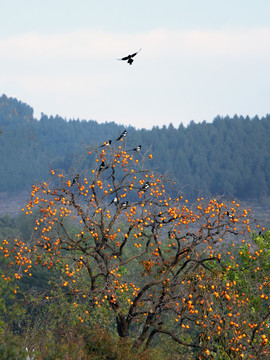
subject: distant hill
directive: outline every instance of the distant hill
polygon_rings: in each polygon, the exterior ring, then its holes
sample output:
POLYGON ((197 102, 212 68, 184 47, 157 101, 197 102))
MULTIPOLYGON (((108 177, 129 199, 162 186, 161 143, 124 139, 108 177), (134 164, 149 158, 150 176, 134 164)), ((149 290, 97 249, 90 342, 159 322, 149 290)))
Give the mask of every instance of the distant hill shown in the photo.
MULTIPOLYGON (((216 117, 211 124, 205 122, 197 124, 192 122, 185 128, 182 124, 177 129, 170 125, 162 128, 154 127, 150 130, 137 130, 131 126, 127 128, 128 134, 127 141, 130 148, 142 144, 142 153, 150 149, 153 155, 153 160, 148 165, 176 180, 177 187, 182 189, 190 196, 217 194, 237 197, 243 200, 249 200, 270 196, 270 114, 260 119, 239 116, 229 117, 216 117)), ((38 180, 47 180, 50 168, 62 168, 65 172, 73 171, 79 166, 83 168, 92 166, 82 157, 86 152, 87 146, 94 146, 110 139, 114 140, 125 128, 114 123, 99 124, 95 121, 66 120, 58 116, 54 117, 42 114, 40 121, 33 117, 33 109, 28 105, 16 99, 1 95, 0 100, 0 157, 0 192, 12 193, 31 190, 31 185, 38 180)))

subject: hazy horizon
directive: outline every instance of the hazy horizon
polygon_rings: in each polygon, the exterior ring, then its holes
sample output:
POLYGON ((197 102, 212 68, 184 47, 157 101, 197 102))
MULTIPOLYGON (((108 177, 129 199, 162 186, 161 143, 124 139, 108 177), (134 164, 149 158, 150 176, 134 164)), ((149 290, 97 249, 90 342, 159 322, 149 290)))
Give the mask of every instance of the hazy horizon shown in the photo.
POLYGON ((34 108, 36 119, 42 113, 53 116, 58 115, 64 118, 94 120, 101 123, 114 121, 118 124, 150 129, 154 126, 187 124, 191 121, 200 122, 205 121, 210 122, 217 116, 264 116, 269 113, 270 51, 268 45, 270 38, 270 27, 268 18, 270 3, 265 0, 254 2, 250 0, 225 1, 206 0, 203 4, 198 0, 172 0, 167 2, 150 0, 146 2, 139 0, 133 5, 122 0, 97 2, 85 0, 75 3, 71 0, 54 2, 50 0, 45 3, 39 0, 27 0, 23 3, 18 0, 12 0, 1 5, 3 17, 1 24, 0 43, 1 66, 0 70, 1 92, 25 102, 34 108), (132 66, 117 59, 141 49, 132 66))

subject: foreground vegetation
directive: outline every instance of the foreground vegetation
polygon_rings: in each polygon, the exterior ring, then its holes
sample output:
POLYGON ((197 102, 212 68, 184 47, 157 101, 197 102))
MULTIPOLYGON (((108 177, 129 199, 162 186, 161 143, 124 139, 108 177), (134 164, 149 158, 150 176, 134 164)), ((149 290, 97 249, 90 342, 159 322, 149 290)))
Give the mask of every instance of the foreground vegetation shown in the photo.
POLYGON ((250 209, 243 208, 239 202, 215 198, 207 200, 201 197, 191 204, 177 191, 174 185, 163 176, 150 171, 146 165, 152 160, 152 154, 135 151, 126 151, 123 137, 116 145, 88 148, 84 161, 94 165, 91 169, 83 170, 68 178, 62 170, 51 169, 52 181, 33 185, 30 201, 23 210, 23 214, 12 222, 9 217, 2 218, 2 242, 1 249, 3 254, 1 288, 1 346, 2 358, 7 358, 12 351, 24 358, 26 348, 42 359, 123 359, 146 359, 269 359, 269 315, 269 278, 270 232, 261 227, 253 217, 250 209))

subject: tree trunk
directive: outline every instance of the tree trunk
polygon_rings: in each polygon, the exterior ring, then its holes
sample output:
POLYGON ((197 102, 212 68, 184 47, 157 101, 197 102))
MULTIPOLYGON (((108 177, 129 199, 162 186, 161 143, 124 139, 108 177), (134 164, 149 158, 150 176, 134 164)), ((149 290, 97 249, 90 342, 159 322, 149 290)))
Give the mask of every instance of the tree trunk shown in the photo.
POLYGON ((154 319, 155 314, 153 313, 149 313, 147 319, 140 336, 136 339, 133 345, 133 349, 139 348, 145 340, 149 331, 151 324, 153 317, 154 319))
POLYGON ((117 324, 117 329, 118 333, 121 338, 124 338, 128 336, 128 331, 129 325, 126 319, 122 314, 118 314, 116 318, 117 324))

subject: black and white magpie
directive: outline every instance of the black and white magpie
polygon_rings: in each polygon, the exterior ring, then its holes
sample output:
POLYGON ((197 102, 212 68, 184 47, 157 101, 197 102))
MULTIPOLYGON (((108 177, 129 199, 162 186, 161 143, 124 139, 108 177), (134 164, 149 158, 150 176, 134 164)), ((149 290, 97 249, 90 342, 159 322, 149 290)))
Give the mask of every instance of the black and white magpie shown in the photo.
POLYGON ((119 204, 119 200, 116 195, 112 201, 111 201, 109 205, 111 205, 113 202, 116 206, 119 204))
POLYGON ((150 186, 149 182, 146 182, 140 189, 139 191, 141 191, 145 192, 150 186))
POLYGON ((110 140, 106 141, 108 142, 104 142, 104 144, 99 147, 103 147, 106 146, 106 147, 111 145, 112 141, 110 140))
POLYGON ((138 146, 128 151, 131 151, 140 152, 141 150, 141 145, 138 146))
POLYGON ((124 203, 120 203, 120 208, 123 209, 127 208, 127 206, 129 202, 127 201, 122 202, 124 203))
POLYGON ((99 172, 107 167, 106 166, 106 165, 104 161, 103 160, 101 164, 100 164, 98 172, 99 172))
POLYGON ((72 182, 71 186, 72 186, 76 183, 78 182, 79 178, 79 174, 76 174, 72 182))
POLYGON ((116 140, 117 141, 121 140, 122 138, 127 136, 127 132, 125 129, 122 133, 116 140))

